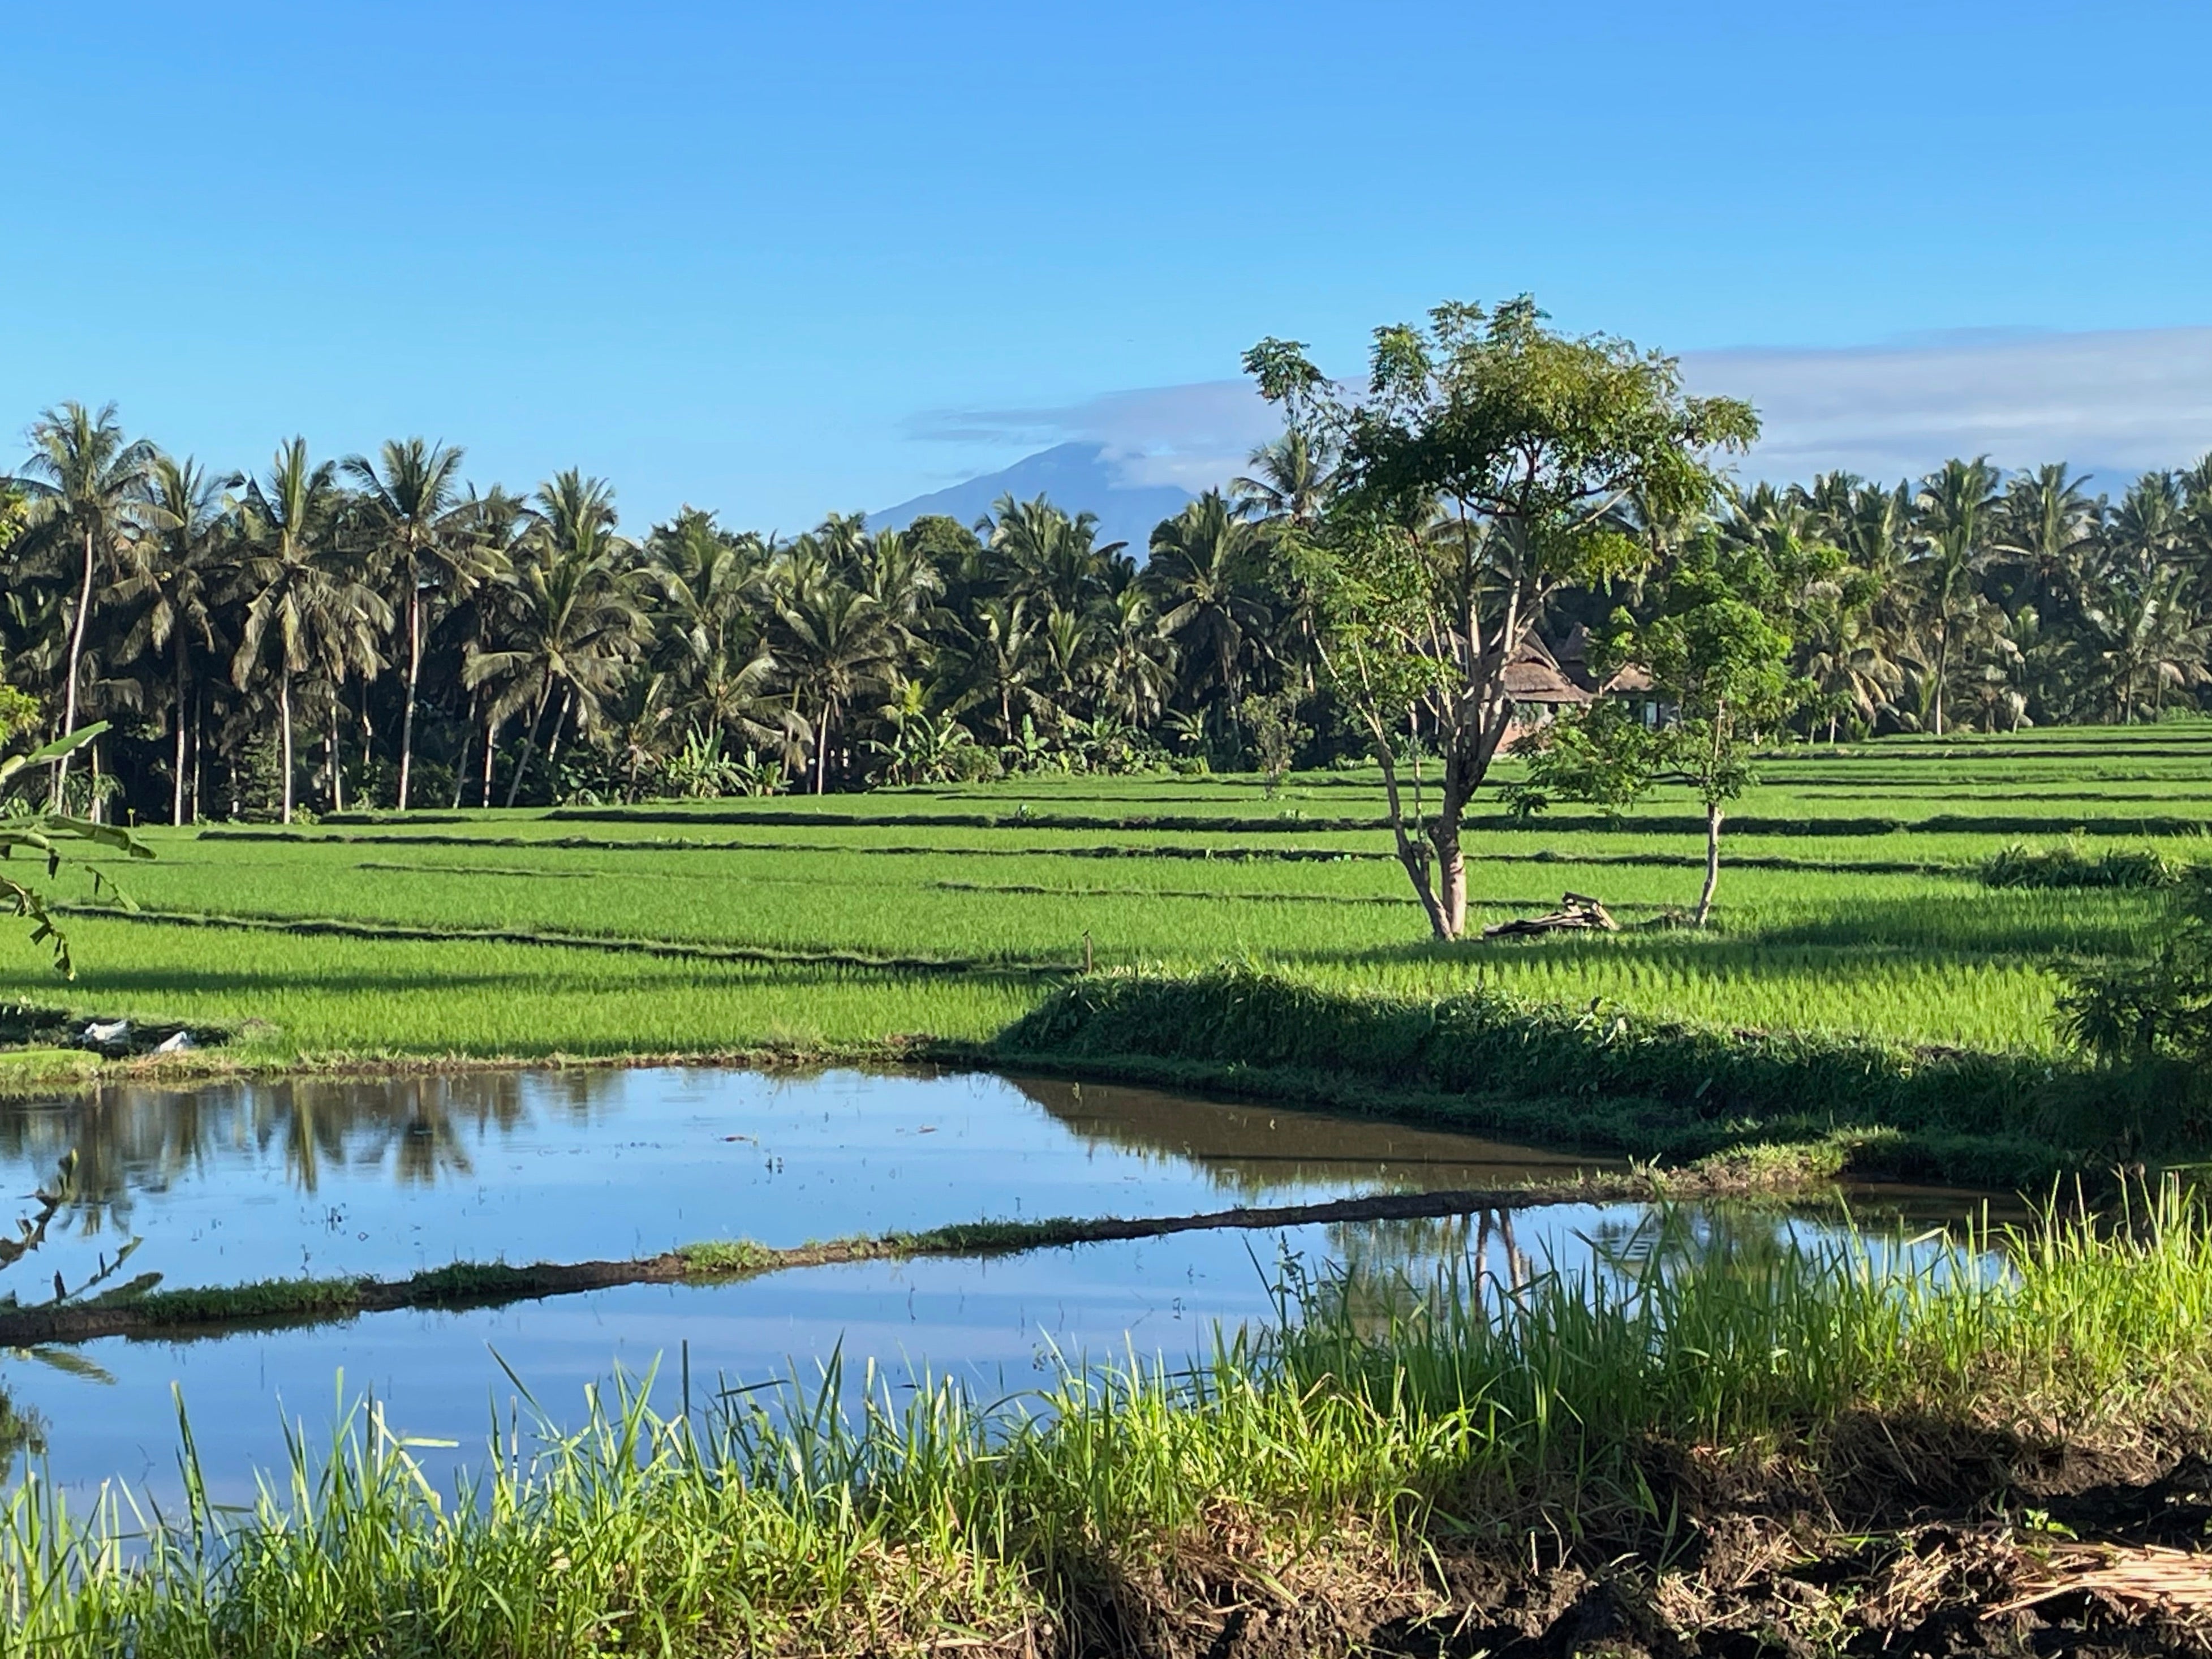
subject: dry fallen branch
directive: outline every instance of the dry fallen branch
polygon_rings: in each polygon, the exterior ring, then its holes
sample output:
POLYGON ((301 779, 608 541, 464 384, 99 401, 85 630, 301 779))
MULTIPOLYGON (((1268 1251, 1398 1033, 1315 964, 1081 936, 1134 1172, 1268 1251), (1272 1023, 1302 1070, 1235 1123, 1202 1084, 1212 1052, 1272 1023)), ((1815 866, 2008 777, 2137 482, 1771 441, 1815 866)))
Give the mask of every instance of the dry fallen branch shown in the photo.
POLYGON ((2155 1546, 2131 1547, 2093 1546, 2067 1552, 2051 1564, 2055 1575, 2010 1601, 1987 1611, 1985 1618, 2015 1613, 2063 1595, 2087 1593, 2121 1602, 2136 1602, 2166 1613, 2212 1613, 2212 1555, 2155 1546))
POLYGON ((1542 916, 1516 919, 1484 928, 1485 938, 1528 936, 1569 930, 1619 931, 1618 924, 1598 899, 1571 891, 1563 894, 1560 908, 1542 916))

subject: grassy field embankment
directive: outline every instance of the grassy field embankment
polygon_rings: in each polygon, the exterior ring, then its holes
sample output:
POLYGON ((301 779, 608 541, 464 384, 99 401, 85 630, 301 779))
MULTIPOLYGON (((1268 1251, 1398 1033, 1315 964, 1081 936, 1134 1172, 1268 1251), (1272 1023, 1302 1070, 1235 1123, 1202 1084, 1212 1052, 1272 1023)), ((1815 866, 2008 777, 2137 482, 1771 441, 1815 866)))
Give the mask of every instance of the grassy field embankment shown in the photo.
POLYGON ((567 1654, 1158 1653, 2154 1652, 2191 1641, 2190 1606, 2161 1596, 2200 1578, 2207 1389, 2211 1386, 2212 1226, 2172 1191, 2116 1231, 2056 1222, 2008 1241, 2012 1273, 1991 1273, 1968 1240, 1929 1254, 1700 1243, 1662 1218, 1647 1249, 1588 1275, 1406 1301, 1362 1285, 1307 1285, 1297 1320, 1222 1349, 1192 1370, 1068 1374, 1037 1397, 980 1413, 957 1389, 927 1386, 901 1402, 872 1382, 865 1413, 840 1413, 838 1377, 778 1403, 741 1393, 657 1418, 634 1389, 538 1449, 495 1431, 479 1488, 441 1498, 372 1411, 319 1457, 298 1446, 251 1516, 208 1507, 186 1448, 188 1504, 175 1514, 69 1516, 50 1486, 20 1487, 0 1518, 4 1651, 58 1655, 567 1654))
MULTIPOLYGON (((1344 1005, 1342 1030, 1477 991, 1576 1012, 1532 1017, 1523 1041, 1556 1059, 1514 1074, 1552 1103, 1632 1088, 1662 1109, 1602 1129, 1589 1109, 1523 1112, 1512 1131, 1674 1153, 1735 1132, 1796 1132, 1738 1087, 1682 1101, 1723 1051, 1751 1067, 1814 1066, 1819 1085, 1794 1105, 1802 1129, 1848 1093, 1838 1126, 1905 1131, 1924 1152, 1959 1136, 2049 1139, 2050 1127, 1988 1103, 2020 1078, 2066 1066, 2051 1002, 2070 968, 2137 949, 2160 899, 2142 886, 1990 884, 1982 867, 2014 843, 2081 847, 2084 866, 2114 854, 2194 857, 2212 820, 2212 723, 1784 750, 1733 816, 1716 927, 1700 933, 1657 924, 1697 894, 1702 826, 1667 798, 1613 826, 1588 817, 1484 821, 1468 837, 1479 921, 1548 908, 1565 889, 1599 896, 1628 927, 1617 935, 1434 945, 1390 854, 1372 770, 1295 775, 1272 798, 1252 778, 1022 778, 991 787, 511 813, 374 815, 288 831, 254 824, 146 832, 160 857, 118 871, 139 912, 92 908, 64 876, 82 977, 64 986, 21 939, 0 941, 0 1000, 228 1029, 234 1037, 210 1064, 259 1066, 685 1056, 881 1057, 922 1049, 977 1054, 1091 965, 1097 969, 1199 975, 1235 961, 1344 1005), (1648 1049, 1663 1028, 1669 1060, 1625 1073, 1591 1048, 1584 1014, 1648 1049), (1943 1113, 1886 1116, 1933 1090, 1954 1100, 1943 1113)), ((1162 1066, 1346 1073, 1304 1054, 1151 1050, 1162 1066)), ((0 1056, 0 1087, 25 1090, 82 1059, 0 1056)), ((1480 1089, 1495 1057, 1411 1079, 1413 1093, 1480 1089)), ((1330 1087, 1376 1095, 1391 1079, 1341 1077, 1330 1087)), ((2026 1169, 2000 1148, 1986 1170, 2026 1169)))

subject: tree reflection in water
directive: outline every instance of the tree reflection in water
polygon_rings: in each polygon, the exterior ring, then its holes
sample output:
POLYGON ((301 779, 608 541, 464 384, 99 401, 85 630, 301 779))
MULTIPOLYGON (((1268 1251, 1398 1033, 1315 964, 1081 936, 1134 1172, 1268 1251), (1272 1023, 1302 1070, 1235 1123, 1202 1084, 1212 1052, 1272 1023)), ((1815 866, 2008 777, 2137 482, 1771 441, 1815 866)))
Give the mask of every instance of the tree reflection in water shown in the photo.
MULTIPOLYGON (((313 1078, 209 1085, 185 1091, 132 1084, 104 1086, 78 1099, 51 1103, 0 1103, 0 1157, 27 1177, 76 1153, 76 1164, 58 1221, 77 1237, 130 1234, 134 1197, 209 1173, 211 1164, 280 1158, 288 1184, 302 1194, 317 1192, 327 1169, 388 1169, 402 1187, 428 1187, 473 1176, 469 1146, 493 1132, 511 1133, 531 1121, 524 1079, 511 1071, 469 1071, 355 1078, 313 1078)), ((533 1078, 529 1097, 570 1116, 587 1119, 606 1101, 617 1079, 603 1072, 574 1072, 533 1078)))

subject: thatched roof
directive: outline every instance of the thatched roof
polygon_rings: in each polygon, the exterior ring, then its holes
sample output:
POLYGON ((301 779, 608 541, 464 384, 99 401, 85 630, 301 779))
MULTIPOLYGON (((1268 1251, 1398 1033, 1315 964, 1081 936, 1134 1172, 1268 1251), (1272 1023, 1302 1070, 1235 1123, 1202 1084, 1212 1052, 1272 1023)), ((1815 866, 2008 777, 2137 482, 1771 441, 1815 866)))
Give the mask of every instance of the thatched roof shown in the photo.
POLYGON ((1633 664, 1624 665, 1601 680, 1593 672, 1589 661, 1589 636, 1588 628, 1578 623, 1571 630, 1554 658, 1563 672, 1579 687, 1594 696, 1650 694, 1654 684, 1645 669, 1633 664))
POLYGON ((1594 700, 1591 693, 1575 683, 1539 638, 1531 633, 1504 668, 1503 680, 1506 691, 1516 702, 1550 705, 1584 704, 1594 700))

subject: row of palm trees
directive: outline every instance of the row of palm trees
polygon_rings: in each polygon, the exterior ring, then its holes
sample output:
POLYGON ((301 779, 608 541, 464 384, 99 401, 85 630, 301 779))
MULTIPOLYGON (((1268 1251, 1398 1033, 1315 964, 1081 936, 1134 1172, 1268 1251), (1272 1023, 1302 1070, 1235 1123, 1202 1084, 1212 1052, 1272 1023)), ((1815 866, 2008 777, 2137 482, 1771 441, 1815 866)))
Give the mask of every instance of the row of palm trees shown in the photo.
POLYGON ((321 807, 515 803, 517 799, 805 787, 987 775, 1011 763, 1134 764, 1172 725, 1188 750, 1234 739, 1237 701, 1283 682, 1270 627, 1282 600, 1263 524, 1215 495, 1159 529, 1147 565, 1048 501, 1005 501, 978 527, 928 519, 900 533, 837 515, 793 539, 729 530, 689 507, 638 541, 625 537, 607 483, 570 470, 523 497, 466 484, 460 450, 411 438, 334 462, 290 440, 257 477, 222 474, 125 436, 112 410, 63 404, 33 427, 31 459, 2 497, 0 638, 9 679, 45 699, 56 728, 114 721, 83 775, 57 769, 52 800, 97 814, 111 795, 175 819, 269 809, 290 822, 307 794, 321 807))
MULTIPOLYGON (((333 462, 293 439, 257 477, 220 473, 125 435, 112 409, 62 404, 33 424, 29 461, 0 493, 0 641, 9 680, 41 699, 52 731, 112 722, 81 769, 56 769, 52 805, 188 817, 369 805, 408 807, 940 781, 1043 765, 1099 768, 1240 763, 1258 732, 1297 730, 1313 761, 1357 749, 1318 668, 1326 620, 1295 554, 1329 503, 1329 459, 1291 434, 1255 453, 1251 474, 1158 526, 1143 559, 1048 501, 1003 500, 974 527, 940 518, 886 532, 839 514, 791 539, 730 529, 691 507, 632 540, 605 482, 570 470, 523 496, 465 483, 461 450, 412 437, 333 462)), ((1814 698, 1799 723, 1804 734, 2141 718, 2193 698, 2212 676, 2212 456, 2186 472, 2143 474, 2114 502, 2060 465, 2008 477, 1983 459, 1952 461, 1919 483, 1881 486, 1844 474, 1736 493, 1696 525, 1625 525, 1663 540, 1701 534, 1763 544, 1793 580, 1791 631, 1814 698)), ((1553 639, 1638 594, 1614 589, 1565 594, 1548 629, 1553 639)))
POLYGON ((2006 476, 1984 459, 1952 460, 1914 485, 1878 486, 1840 472, 1817 478, 1810 487, 1756 488, 1729 503, 1719 534, 1767 544, 1806 573, 1794 622, 1801 665, 1819 691, 1808 715, 1815 725, 1931 731, 2014 729, 2025 724, 2133 720, 2194 705, 2212 670, 2212 454, 2186 471, 2149 471, 2130 482, 2116 504, 2062 464, 2006 476))

